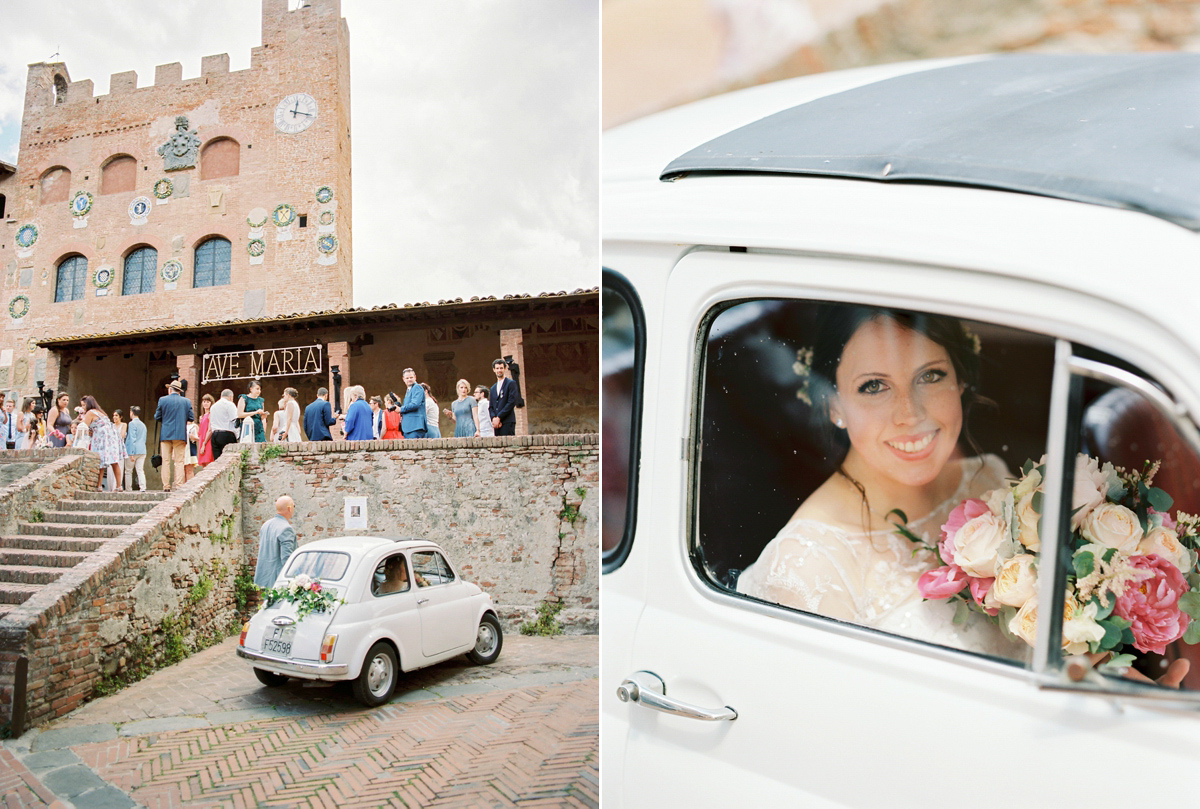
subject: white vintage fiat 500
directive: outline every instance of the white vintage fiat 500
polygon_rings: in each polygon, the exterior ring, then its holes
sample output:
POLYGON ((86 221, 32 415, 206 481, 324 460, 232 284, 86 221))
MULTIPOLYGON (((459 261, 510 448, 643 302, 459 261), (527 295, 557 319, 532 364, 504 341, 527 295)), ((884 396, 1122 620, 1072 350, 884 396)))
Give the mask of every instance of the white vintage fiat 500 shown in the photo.
POLYGON ((260 610, 244 626, 236 653, 250 662, 259 680, 267 686, 280 686, 290 678, 352 681, 355 696, 370 707, 387 702, 395 688, 399 673, 425 667, 465 653, 475 664, 490 664, 498 658, 502 645, 501 627, 489 595, 457 574, 439 545, 423 540, 352 536, 318 540, 301 546, 293 553, 260 610))
POLYGON ((1199 618, 1200 410, 1200 54, 1005 56, 891 65, 786 81, 680 107, 605 133, 603 190, 603 505, 602 800, 605 807, 718 806, 976 807, 1189 805, 1196 800, 1200 720, 1199 618))

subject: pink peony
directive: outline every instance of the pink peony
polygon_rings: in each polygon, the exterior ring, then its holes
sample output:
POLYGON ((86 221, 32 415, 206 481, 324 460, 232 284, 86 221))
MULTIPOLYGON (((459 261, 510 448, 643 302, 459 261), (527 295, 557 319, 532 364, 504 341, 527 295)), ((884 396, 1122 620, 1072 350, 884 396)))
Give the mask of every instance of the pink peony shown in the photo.
POLYGON ((992 587, 995 581, 995 577, 983 578, 969 577, 969 586, 972 597, 977 604, 984 608, 985 612, 991 616, 995 616, 999 614, 999 608, 991 608, 985 605, 985 599, 992 587))
POLYGON ((943 561, 950 563, 954 560, 954 537, 967 522, 989 512, 987 504, 982 500, 975 498, 970 498, 962 502, 951 512, 942 528, 942 539, 939 544, 939 551, 943 561))
POLYGON ((315 581, 309 587, 310 591, 315 592, 319 592, 321 589, 321 585, 319 581, 315 581))
POLYGON ((935 600, 947 599, 961 591, 968 583, 968 576, 957 565, 947 565, 925 572, 919 577, 917 585, 919 591, 923 598, 935 600))
POLYGON ((1182 638, 1191 619, 1178 606, 1179 597, 1190 589, 1179 569, 1170 561, 1156 554, 1131 556, 1129 565, 1146 571, 1149 575, 1140 581, 1132 582, 1117 600, 1114 610, 1116 614, 1131 622, 1135 648, 1143 652, 1165 653, 1165 645, 1182 638))

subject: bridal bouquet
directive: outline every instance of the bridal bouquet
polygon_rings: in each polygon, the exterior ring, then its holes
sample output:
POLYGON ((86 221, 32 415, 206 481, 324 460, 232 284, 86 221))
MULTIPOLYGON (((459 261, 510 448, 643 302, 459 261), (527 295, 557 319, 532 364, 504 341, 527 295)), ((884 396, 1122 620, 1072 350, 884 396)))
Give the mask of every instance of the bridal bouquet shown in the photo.
POLYGON ((262 595, 265 608, 283 600, 297 604, 297 619, 302 620, 311 612, 325 612, 343 602, 337 598, 334 591, 324 589, 319 580, 314 580, 305 574, 299 574, 283 587, 266 589, 262 595))
MULTIPOLYGON (((1171 516, 1172 497, 1152 484, 1160 463, 1147 463, 1142 471, 1126 471, 1082 454, 1077 457, 1072 504, 1070 546, 1072 567, 1068 571, 1063 626, 1063 647, 1065 654, 1111 652, 1110 666, 1128 666, 1136 656, 1129 651, 1163 653, 1167 645, 1180 639, 1189 644, 1200 642, 1200 574, 1197 570, 1197 551, 1200 547, 1200 517, 1179 512, 1171 516)), ((942 565, 921 575, 917 586, 924 599, 958 600, 960 610, 976 610, 993 617, 1005 633, 1034 644, 1038 605, 1039 521, 1042 510, 1044 462, 1026 462, 1021 477, 976 499, 965 500, 950 513, 935 551, 942 565)), ((902 534, 921 542, 901 526, 902 534)))

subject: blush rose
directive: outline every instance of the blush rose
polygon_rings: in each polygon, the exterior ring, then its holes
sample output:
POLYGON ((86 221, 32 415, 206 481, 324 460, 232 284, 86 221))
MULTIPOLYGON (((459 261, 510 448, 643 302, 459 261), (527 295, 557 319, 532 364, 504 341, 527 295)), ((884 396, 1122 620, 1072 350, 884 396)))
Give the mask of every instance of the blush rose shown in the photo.
POLYGON ((1131 622, 1135 648, 1143 652, 1165 653, 1165 647, 1183 636, 1191 618, 1178 607, 1179 596, 1189 591, 1189 587, 1178 567, 1171 561, 1155 554, 1133 556, 1128 560, 1131 566, 1146 571, 1148 575, 1141 581, 1131 583, 1117 600, 1113 612, 1131 622))

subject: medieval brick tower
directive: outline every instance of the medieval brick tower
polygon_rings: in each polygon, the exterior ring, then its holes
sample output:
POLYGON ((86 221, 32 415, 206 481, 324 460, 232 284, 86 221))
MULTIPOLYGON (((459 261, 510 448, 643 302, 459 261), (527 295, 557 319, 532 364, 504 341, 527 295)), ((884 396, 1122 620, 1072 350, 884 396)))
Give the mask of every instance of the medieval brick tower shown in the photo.
MULTIPOLYGON (((351 307, 351 184, 349 34, 338 0, 312 0, 289 12, 287 0, 262 0, 262 45, 253 49, 250 68, 230 73, 228 54, 204 57, 199 77, 184 79, 179 62, 157 66, 152 86, 139 87, 134 71, 113 74, 108 95, 93 97, 92 80, 72 81, 64 63, 38 63, 29 66, 17 168, 0 166, 0 389, 31 396, 41 379, 51 388, 66 388, 66 373, 57 356, 35 345, 46 338, 145 330, 202 328, 208 323, 351 307)), ((143 379, 149 369, 129 367, 120 372, 132 382, 143 379)))

